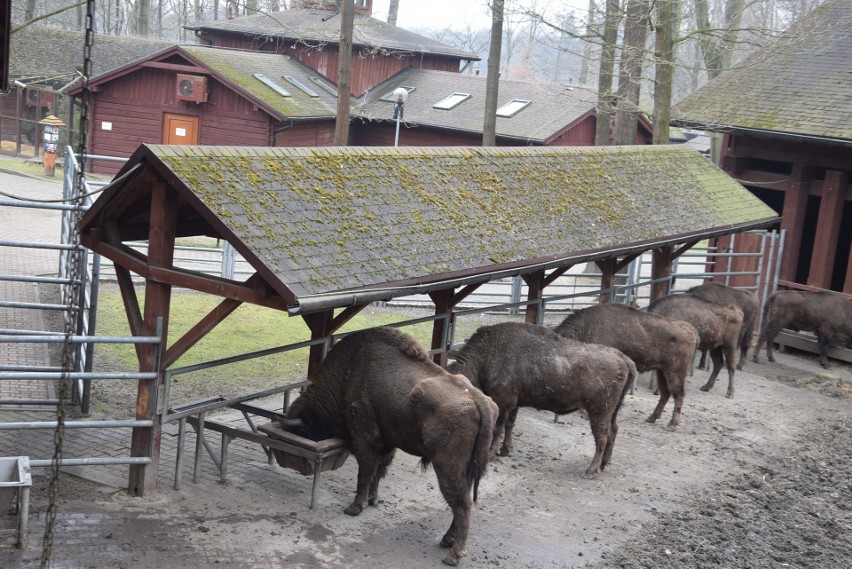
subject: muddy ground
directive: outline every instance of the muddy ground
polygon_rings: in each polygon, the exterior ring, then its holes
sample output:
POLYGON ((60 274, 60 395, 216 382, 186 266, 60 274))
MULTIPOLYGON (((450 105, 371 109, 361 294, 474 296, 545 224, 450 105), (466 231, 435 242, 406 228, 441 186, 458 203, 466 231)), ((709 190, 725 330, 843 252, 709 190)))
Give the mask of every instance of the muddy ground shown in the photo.
MULTIPOLYGON (((824 372, 810 353, 779 354, 777 363, 748 364, 737 376, 736 399, 724 398, 725 380, 710 393, 699 392, 707 373, 699 370, 690 381, 681 427, 674 433, 661 424, 645 423, 655 403, 645 377, 623 406, 613 464, 593 481, 581 477, 594 452, 586 420, 576 413, 553 421, 553 414, 526 409, 518 416, 514 454, 492 461, 473 515, 468 554, 461 567, 556 568, 806 567, 828 569, 849 567, 852 554, 852 409, 850 367, 837 362, 831 372, 824 372)), ((450 513, 438 490, 433 471, 421 472, 416 458, 398 454, 382 487, 380 504, 353 518, 341 513, 353 497, 356 463, 350 458, 340 469, 325 473, 315 510, 308 509, 310 479, 257 458, 231 464, 229 483, 190 484, 175 492, 166 480, 155 498, 129 498, 124 491, 64 476, 52 567, 153 567, 438 568, 445 553, 437 544, 450 521, 450 513)), ((1 567, 37 567, 41 549, 47 480, 37 478, 31 508, 32 544, 28 552, 0 549, 1 567)))

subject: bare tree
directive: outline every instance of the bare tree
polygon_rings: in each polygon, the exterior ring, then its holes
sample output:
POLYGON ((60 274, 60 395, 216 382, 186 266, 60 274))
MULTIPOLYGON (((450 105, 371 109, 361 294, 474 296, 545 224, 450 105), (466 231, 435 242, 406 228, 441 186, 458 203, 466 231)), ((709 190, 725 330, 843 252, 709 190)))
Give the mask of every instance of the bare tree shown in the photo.
POLYGON ((491 38, 489 51, 487 76, 486 81, 486 95, 483 128, 483 146, 496 146, 496 115, 500 72, 501 50, 503 31, 504 0, 491 0, 492 21, 491 38))
POLYGON ((648 16, 649 0, 627 0, 624 29, 624 36, 619 63, 619 81, 617 95, 614 143, 619 145, 634 144, 636 140, 642 73, 642 66, 645 54, 645 45, 649 20, 648 16))
POLYGON ((354 0, 337 0, 341 19, 341 27, 339 43, 338 68, 338 90, 336 120, 333 144, 337 146, 348 146, 350 116, 350 104, 351 100, 350 85, 352 49, 353 39, 354 9, 354 0))
POLYGON ((395 26, 397 22, 398 13, 399 9, 399 0, 390 0, 389 10, 387 19, 387 23, 395 26))
POLYGON ((655 73, 654 108, 654 125, 653 144, 667 144, 669 140, 669 127, 671 120, 671 110, 673 83, 674 55, 674 36, 679 24, 680 0, 656 0, 655 47, 656 68, 655 73))
POLYGON ((604 146, 609 144, 610 132, 610 121, 612 116, 615 97, 612 92, 617 36, 622 14, 619 0, 606 0, 606 9, 604 21, 604 31, 602 39, 601 58, 598 80, 598 96, 595 145, 604 146))

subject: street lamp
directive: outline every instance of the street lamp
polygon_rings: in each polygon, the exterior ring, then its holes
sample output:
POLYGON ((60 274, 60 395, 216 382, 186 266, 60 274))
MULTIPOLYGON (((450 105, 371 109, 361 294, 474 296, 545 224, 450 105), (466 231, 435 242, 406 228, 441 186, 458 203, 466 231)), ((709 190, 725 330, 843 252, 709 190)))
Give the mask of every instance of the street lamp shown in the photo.
POLYGON ((394 147, 398 146, 400 126, 400 124, 403 119, 404 105, 408 95, 408 90, 402 87, 399 87, 394 90, 392 95, 395 103, 394 114, 394 118, 396 121, 396 130, 394 142, 394 147))

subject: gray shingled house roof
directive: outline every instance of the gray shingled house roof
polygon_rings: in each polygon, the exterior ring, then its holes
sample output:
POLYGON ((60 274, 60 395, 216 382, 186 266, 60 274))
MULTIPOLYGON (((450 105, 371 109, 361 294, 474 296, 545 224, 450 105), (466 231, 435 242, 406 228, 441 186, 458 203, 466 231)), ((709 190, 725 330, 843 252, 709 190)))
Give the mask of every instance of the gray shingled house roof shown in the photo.
MULTIPOLYGON (((35 83, 44 83, 59 88, 79 77, 75 70, 82 69, 85 33, 36 25, 32 25, 12 34, 10 42, 10 77, 21 81, 26 84, 35 83)), ((176 43, 171 41, 131 36, 119 36, 100 34, 95 34, 92 49, 93 75, 99 75, 129 63, 146 57, 176 43)))
MULTIPOLYGON (((482 133, 485 99, 487 86, 485 77, 443 71, 410 69, 396 75, 362 97, 352 110, 364 120, 391 120, 395 109, 390 94, 398 87, 408 88, 409 94, 404 106, 404 121, 410 124, 474 133, 482 133), (455 93, 470 96, 451 109, 435 108, 435 104, 455 93)), ((581 119, 594 112, 597 97, 593 92, 580 88, 572 88, 564 85, 514 80, 501 80, 499 87, 498 116, 496 126, 497 136, 516 140, 520 144, 544 144, 581 119), (499 108, 513 100, 530 102, 511 117, 500 117, 499 108)))
POLYGON ((174 146, 142 145, 86 214, 82 229, 86 246, 95 247, 106 223, 124 229, 123 240, 146 237, 153 180, 165 180, 177 195, 178 236, 206 234, 226 239, 295 310, 306 310, 347 294, 370 293, 385 298, 483 281, 537 267, 547 269, 770 225, 778 220, 775 212, 694 150, 681 146, 566 147, 300 148, 174 146))
MULTIPOLYGON (((334 118, 336 114, 336 87, 305 65, 287 56, 276 54, 206 47, 195 45, 173 46, 145 58, 93 78, 89 84, 93 87, 134 71, 145 61, 174 61, 175 56, 208 70, 210 75, 254 102, 268 113, 279 120, 298 119, 334 118), (277 89, 270 86, 268 80, 276 85, 277 89), (265 80, 260 79, 255 75, 263 75, 265 80)), ((70 91, 75 95, 79 88, 70 91)))
POLYGON ((672 116, 674 124, 713 130, 745 129, 781 133, 793 136, 826 138, 852 141, 852 24, 852 0, 830 0, 789 29, 770 46, 755 54, 742 64, 724 73, 675 106, 672 116))
MULTIPOLYGON (((338 44, 340 34, 340 20, 336 14, 327 10, 306 8, 250 15, 236 18, 230 20, 210 21, 187 29, 203 32, 207 30, 260 37, 280 38, 299 42, 307 45, 338 44)), ((442 55, 469 60, 481 60, 478 54, 455 48, 371 17, 356 13, 354 18, 353 33, 353 48, 381 49, 393 51, 442 55)))

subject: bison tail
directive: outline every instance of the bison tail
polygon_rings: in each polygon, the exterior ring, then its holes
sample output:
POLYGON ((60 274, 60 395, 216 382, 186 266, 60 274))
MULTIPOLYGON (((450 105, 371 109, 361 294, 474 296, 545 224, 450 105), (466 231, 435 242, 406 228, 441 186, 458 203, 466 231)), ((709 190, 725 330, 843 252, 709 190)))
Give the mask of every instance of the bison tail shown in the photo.
POLYGON ((496 421, 496 414, 492 407, 497 408, 486 396, 482 395, 476 401, 479 412, 479 430, 477 434, 468 466, 467 475, 468 486, 473 486, 473 501, 477 502, 479 482, 486 472, 490 448, 496 421))
POLYGON ((637 378, 637 371, 634 361, 626 357, 624 362, 628 364, 628 376, 621 393, 616 408, 611 417, 611 423, 614 428, 616 425, 617 417, 626 395, 632 388, 637 378))

